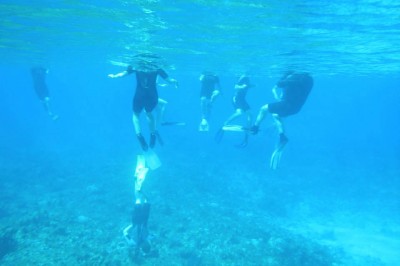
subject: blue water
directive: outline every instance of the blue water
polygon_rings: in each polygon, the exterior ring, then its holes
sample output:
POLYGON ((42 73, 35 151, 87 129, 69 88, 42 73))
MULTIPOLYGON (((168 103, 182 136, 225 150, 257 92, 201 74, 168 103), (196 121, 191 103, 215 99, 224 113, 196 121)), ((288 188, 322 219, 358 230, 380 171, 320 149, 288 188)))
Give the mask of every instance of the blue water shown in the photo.
MULTIPOLYGON (((400 265, 400 129, 399 22, 400 6, 394 1, 334 1, 326 5, 319 2, 243 1, 116 1, 112 4, 86 1, 43 1, 35 4, 25 1, 3 1, 0 5, 0 52, 2 60, 0 64, 0 265, 131 265, 136 263, 122 237, 122 229, 129 224, 133 203, 133 175, 140 148, 134 135, 131 106, 135 83, 134 75, 118 79, 108 79, 107 74, 121 72, 137 52, 153 52, 163 56, 166 71, 179 81, 179 88, 159 87, 160 96, 168 101, 165 121, 185 121, 187 126, 164 126, 159 129, 165 144, 155 149, 163 164, 161 168, 150 172, 144 184, 144 189, 152 204, 149 226, 159 256, 140 258, 143 265, 400 265), (231 99, 235 82, 242 71, 247 71, 256 86, 249 91, 247 98, 254 118, 263 104, 273 101, 271 89, 287 67, 310 71, 315 81, 314 88, 300 113, 288 118, 285 124, 289 141, 277 171, 269 169, 269 159, 278 138, 270 116, 263 122, 259 135, 250 137, 248 147, 241 150, 234 146, 241 141, 242 134, 227 132, 219 145, 213 140, 216 131, 232 112, 231 99), (204 68, 213 69, 219 74, 223 93, 213 106, 210 132, 197 132, 200 120, 199 75, 204 68), (45 112, 32 87, 30 67, 40 63, 51 69, 46 80, 50 90, 53 109, 61 118, 53 122, 45 112)), ((143 135, 149 137, 145 119, 142 113, 143 135)))

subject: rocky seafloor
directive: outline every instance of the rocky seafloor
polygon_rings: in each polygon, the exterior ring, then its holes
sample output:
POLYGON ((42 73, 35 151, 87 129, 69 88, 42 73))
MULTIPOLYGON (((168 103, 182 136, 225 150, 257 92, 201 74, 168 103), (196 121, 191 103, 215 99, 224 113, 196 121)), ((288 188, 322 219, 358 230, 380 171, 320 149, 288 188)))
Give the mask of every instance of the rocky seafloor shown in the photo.
POLYGON ((274 266, 317 265, 385 265, 381 261, 372 259, 355 260, 338 246, 327 245, 289 229, 281 222, 289 218, 286 213, 297 199, 294 194, 284 190, 277 179, 268 181, 256 177, 254 172, 245 172, 233 163, 228 167, 203 167, 209 162, 200 155, 196 158, 179 157, 179 164, 174 165, 172 160, 165 158, 164 166, 148 175, 143 188, 152 205, 149 226, 151 236, 152 250, 148 256, 137 255, 127 244, 122 236, 122 229, 129 224, 132 211, 134 156, 111 157, 105 154, 82 154, 76 151, 55 153, 27 151, 12 154, 1 163, 0 208, 0 265, 7 265, 181 265, 193 266, 212 265, 269 265, 274 266))

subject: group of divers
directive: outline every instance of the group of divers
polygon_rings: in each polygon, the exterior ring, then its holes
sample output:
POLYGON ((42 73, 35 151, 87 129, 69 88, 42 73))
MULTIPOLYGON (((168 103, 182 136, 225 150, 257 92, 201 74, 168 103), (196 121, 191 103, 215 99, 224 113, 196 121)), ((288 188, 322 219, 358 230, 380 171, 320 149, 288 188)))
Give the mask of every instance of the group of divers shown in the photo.
MULTIPOLYGON (((150 204, 142 190, 142 185, 149 170, 157 169, 161 164, 156 154, 153 150, 157 142, 164 144, 157 130, 158 126, 171 124, 184 125, 184 122, 162 122, 164 109, 167 102, 158 96, 157 85, 167 85, 158 83, 158 76, 169 84, 179 87, 177 80, 169 77, 165 70, 160 67, 154 57, 142 57, 122 72, 115 74, 109 74, 108 77, 113 79, 135 74, 136 78, 136 88, 133 100, 133 123, 135 132, 143 153, 137 156, 135 175, 135 201, 132 217, 132 223, 122 231, 129 246, 133 247, 136 256, 150 256, 156 252, 150 245, 149 234, 147 226, 150 212, 150 204), (150 133, 150 137, 148 143, 141 133, 140 115, 144 109, 146 115, 150 133)), ((254 86, 250 81, 249 76, 245 74, 241 75, 234 86, 234 94, 232 101, 234 108, 234 112, 217 132, 215 138, 219 143, 225 131, 231 131, 244 132, 244 140, 237 146, 246 147, 249 134, 254 135, 258 133, 261 124, 267 114, 271 114, 279 135, 279 140, 271 156, 270 167, 275 170, 278 165, 284 148, 288 141, 284 128, 283 119, 300 111, 308 96, 313 86, 313 78, 306 72, 289 70, 285 72, 271 90, 276 101, 263 105, 260 109, 255 121, 252 125, 249 105, 246 100, 247 91, 254 86), (236 119, 244 115, 246 116, 246 125, 231 124, 236 119)), ((221 93, 221 86, 218 76, 210 71, 204 71, 200 76, 201 89, 200 93, 201 115, 198 131, 209 131, 209 121, 211 109, 215 100, 221 93)), ((41 67, 33 67, 31 71, 34 88, 47 113, 54 121, 59 117, 52 111, 49 93, 45 80, 48 69, 41 67)))

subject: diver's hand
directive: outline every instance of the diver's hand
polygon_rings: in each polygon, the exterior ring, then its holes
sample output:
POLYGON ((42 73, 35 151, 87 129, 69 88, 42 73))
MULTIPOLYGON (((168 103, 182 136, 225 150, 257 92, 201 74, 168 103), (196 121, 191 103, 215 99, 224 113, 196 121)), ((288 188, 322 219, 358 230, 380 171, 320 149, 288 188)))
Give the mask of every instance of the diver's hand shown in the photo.
POLYGON ((176 89, 179 88, 179 84, 177 80, 172 78, 169 79, 170 83, 174 85, 176 89))
POLYGON ((255 125, 254 125, 250 128, 249 132, 250 130, 251 134, 256 135, 259 131, 259 126, 255 125))

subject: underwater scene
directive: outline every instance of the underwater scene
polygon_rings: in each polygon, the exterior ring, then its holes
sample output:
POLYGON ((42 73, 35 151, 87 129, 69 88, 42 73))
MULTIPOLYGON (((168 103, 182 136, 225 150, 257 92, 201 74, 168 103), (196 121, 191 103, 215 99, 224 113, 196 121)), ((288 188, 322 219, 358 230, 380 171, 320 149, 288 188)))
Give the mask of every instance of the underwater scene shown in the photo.
POLYGON ((105 1, 81 0, 2 0, 0 8, 0 265, 68 265, 253 266, 400 266, 400 2, 392 0, 319 1, 279 0, 124 0, 105 1))

